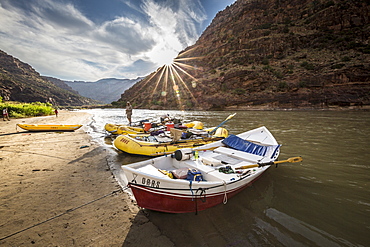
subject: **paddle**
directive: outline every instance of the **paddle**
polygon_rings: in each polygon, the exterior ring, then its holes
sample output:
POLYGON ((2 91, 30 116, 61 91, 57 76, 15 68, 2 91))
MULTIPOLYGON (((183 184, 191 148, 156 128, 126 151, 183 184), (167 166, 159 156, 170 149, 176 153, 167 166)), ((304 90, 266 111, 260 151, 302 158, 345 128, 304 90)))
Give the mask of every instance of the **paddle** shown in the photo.
POLYGON ((216 130, 232 118, 237 114, 235 113, 230 115, 225 119, 225 120, 212 130, 209 134, 212 135, 215 131, 216 133, 216 130))
MULTIPOLYGON (((194 151, 204 151, 213 150, 217 148, 218 146, 214 147, 213 147, 205 149, 192 149, 187 153, 185 154, 189 154, 193 152, 194 151)), ((167 155, 175 153, 175 151, 171 151, 169 152, 161 152, 150 154, 149 156, 167 155)))
POLYGON ((246 169, 256 167, 262 167, 267 165, 271 165, 275 164, 277 167, 277 164, 289 162, 290 163, 300 162, 304 159, 301 157, 293 157, 291 158, 286 159, 288 160, 277 161, 273 162, 261 163, 250 165, 243 166, 235 168, 236 169, 246 169))

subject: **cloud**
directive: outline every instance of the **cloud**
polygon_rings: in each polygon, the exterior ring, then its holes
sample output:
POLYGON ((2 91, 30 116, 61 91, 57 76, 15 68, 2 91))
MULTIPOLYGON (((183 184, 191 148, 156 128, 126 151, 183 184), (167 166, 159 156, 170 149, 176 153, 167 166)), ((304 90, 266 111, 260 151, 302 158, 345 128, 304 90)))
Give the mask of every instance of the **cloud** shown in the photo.
POLYGON ((93 22, 74 5, 70 2, 61 2, 44 0, 20 1, 2 0, 0 4, 0 39, 1 49, 29 64, 42 74, 69 80, 97 80, 108 77, 125 78, 134 78, 149 74, 170 59, 174 58, 181 50, 195 42, 199 35, 199 26, 205 19, 205 15, 198 0, 188 1, 184 0, 174 1, 165 1, 143 0, 142 4, 136 6, 135 12, 139 10, 142 16, 118 16, 100 23, 93 22))
POLYGON ((194 10, 202 6, 195 1, 192 2, 184 0, 174 1, 169 0, 161 4, 159 4, 153 1, 148 0, 144 2, 142 9, 149 18, 149 22, 152 28, 152 33, 157 43, 156 45, 148 54, 154 62, 161 65, 170 63, 182 49, 194 43, 198 37, 199 33, 196 27, 207 18, 203 12, 195 13, 194 10))
POLYGON ((114 20, 105 22, 102 26, 98 27, 93 33, 93 37, 105 44, 112 46, 116 48, 118 52, 123 52, 127 54, 134 55, 138 54, 138 53, 147 51, 152 48, 155 44, 155 42, 150 34, 150 30, 145 26, 140 23, 134 21, 124 17, 121 17, 114 20))

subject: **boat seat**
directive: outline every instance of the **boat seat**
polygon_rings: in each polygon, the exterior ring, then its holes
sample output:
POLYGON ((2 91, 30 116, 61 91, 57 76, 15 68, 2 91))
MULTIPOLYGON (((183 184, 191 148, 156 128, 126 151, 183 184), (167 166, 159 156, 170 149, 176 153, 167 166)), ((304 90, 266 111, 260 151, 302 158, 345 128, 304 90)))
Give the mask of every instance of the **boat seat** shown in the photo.
POLYGON ((233 165, 237 164, 241 162, 243 162, 243 161, 234 157, 229 156, 229 155, 218 153, 217 155, 212 158, 219 160, 221 163, 229 165, 233 165))
POLYGON ((202 172, 207 174, 216 170, 218 168, 203 164, 201 160, 199 160, 194 163, 194 161, 185 161, 185 164, 187 164, 187 167, 190 168, 194 168, 202 172))
POLYGON ((238 159, 252 162, 257 163, 261 161, 265 157, 257 155, 248 153, 246 152, 233 149, 224 147, 219 147, 214 150, 214 152, 215 152, 237 158, 238 159))
POLYGON ((156 168, 152 165, 148 165, 141 167, 137 169, 138 171, 152 175, 157 177, 164 178, 169 178, 168 176, 162 173, 156 168))

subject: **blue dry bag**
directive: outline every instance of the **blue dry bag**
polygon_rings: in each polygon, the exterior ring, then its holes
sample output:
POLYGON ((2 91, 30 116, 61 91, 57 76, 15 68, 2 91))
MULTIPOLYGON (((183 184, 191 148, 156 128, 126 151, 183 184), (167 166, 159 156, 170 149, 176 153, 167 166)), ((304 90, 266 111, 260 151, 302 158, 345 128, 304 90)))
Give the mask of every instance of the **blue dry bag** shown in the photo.
POLYGON ((204 181, 203 177, 201 173, 201 172, 196 169, 192 168, 191 169, 189 168, 187 175, 187 180, 194 181, 204 181))

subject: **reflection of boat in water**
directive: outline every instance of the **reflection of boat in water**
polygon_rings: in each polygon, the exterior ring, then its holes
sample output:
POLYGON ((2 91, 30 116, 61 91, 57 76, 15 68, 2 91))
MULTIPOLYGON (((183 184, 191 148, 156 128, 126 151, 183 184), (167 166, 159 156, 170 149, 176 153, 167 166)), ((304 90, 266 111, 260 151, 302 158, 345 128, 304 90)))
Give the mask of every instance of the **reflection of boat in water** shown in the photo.
POLYGON ((212 135, 208 134, 215 128, 211 128, 206 130, 199 130, 189 129, 185 132, 178 129, 171 128, 170 131, 162 131, 157 136, 156 133, 147 134, 125 135, 120 135, 115 139, 113 143, 116 149, 132 154, 151 156, 158 156, 174 152, 179 149, 184 148, 193 148, 220 140, 228 136, 228 131, 223 128, 218 128, 212 135))
POLYGON ((144 161, 122 166, 130 188, 139 206, 148 209, 165 212, 176 213, 196 212, 224 203, 231 197, 237 194, 261 176, 277 158, 279 154, 279 145, 266 127, 261 127, 238 135, 232 135, 224 139, 198 148, 177 150, 173 155, 164 156, 144 161))
POLYGON ((41 125, 39 124, 17 124, 17 126, 25 130, 32 131, 74 131, 82 127, 83 126, 79 124, 71 125, 66 125, 48 124, 41 125))

